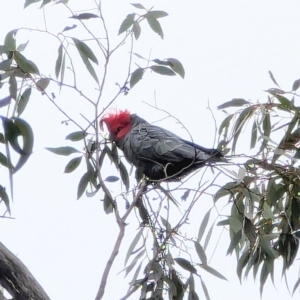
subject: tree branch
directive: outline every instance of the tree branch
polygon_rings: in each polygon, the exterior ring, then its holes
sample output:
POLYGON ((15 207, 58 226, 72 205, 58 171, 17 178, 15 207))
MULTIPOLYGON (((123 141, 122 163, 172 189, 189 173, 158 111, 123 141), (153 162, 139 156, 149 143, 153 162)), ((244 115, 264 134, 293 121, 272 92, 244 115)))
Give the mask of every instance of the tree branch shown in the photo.
POLYGON ((50 300, 49 296, 46 293, 30 272, 27 267, 23 264, 21 260, 18 258, 8 249, 0 242, 0 285, 10 293, 14 300, 50 300))
POLYGON ((122 218, 116 216, 117 218, 117 222, 120 230, 116 241, 112 252, 109 259, 106 264, 102 277, 99 289, 96 297, 95 300, 101 300, 103 297, 105 292, 105 288, 107 283, 108 276, 115 259, 117 257, 125 232, 125 225, 126 227, 125 221, 128 216, 133 209, 136 203, 141 196, 145 189, 147 185, 147 184, 146 180, 143 180, 141 184, 138 192, 130 206, 122 218))

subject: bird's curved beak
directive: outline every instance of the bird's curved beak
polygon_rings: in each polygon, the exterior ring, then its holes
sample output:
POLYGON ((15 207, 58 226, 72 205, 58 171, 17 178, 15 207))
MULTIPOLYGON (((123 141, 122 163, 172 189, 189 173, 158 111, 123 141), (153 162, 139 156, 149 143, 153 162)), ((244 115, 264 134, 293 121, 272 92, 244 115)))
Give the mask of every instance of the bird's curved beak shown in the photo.
POLYGON ((105 118, 102 118, 99 123, 101 131, 102 130, 103 131, 104 130, 103 127, 103 123, 107 122, 105 120, 105 118))

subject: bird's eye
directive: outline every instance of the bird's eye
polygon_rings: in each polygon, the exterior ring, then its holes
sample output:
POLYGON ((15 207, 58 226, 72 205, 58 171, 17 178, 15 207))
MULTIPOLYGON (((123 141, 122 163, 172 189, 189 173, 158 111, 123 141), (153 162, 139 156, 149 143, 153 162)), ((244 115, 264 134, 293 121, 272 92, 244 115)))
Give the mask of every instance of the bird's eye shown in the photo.
POLYGON ((118 126, 120 127, 117 127, 116 132, 117 134, 121 131, 123 127, 122 126, 118 126))

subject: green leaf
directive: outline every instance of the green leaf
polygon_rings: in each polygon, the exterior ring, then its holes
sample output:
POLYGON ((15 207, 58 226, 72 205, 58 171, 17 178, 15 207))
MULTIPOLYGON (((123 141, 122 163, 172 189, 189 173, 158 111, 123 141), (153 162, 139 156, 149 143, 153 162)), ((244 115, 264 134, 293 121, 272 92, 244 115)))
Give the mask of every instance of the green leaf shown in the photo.
POLYGON ((47 4, 51 2, 53 0, 43 0, 43 2, 40 8, 42 8, 47 4))
POLYGON ((5 140, 9 142, 11 146, 18 154, 22 154, 23 152, 19 144, 18 140, 18 136, 22 135, 21 134, 20 130, 16 124, 10 119, 3 117, 1 117, 4 131, 5 140))
POLYGON ((43 78, 39 79, 36 83, 36 84, 38 91, 42 92, 43 93, 46 89, 48 86, 50 82, 50 79, 48 78, 43 78))
POLYGON ((213 275, 223 280, 229 281, 227 279, 227 278, 220 273, 218 271, 211 267, 207 265, 201 264, 199 264, 200 267, 208 272, 213 275))
POLYGON ((282 106, 283 107, 291 110, 295 110, 296 108, 294 104, 288 99, 285 97, 281 95, 275 95, 275 98, 279 101, 282 106))
POLYGON ((146 9, 142 4, 138 3, 132 3, 130 4, 136 8, 141 9, 145 9, 146 11, 146 9))
POLYGON ((300 79, 296 79, 298 80, 294 81, 292 89, 292 91, 296 91, 300 86, 300 79))
POLYGON ((157 20, 157 19, 149 15, 150 16, 145 15, 149 25, 152 30, 160 36, 161 36, 162 40, 164 37, 162 28, 160 24, 157 20))
POLYGON ((11 211, 10 213, 10 207, 9 198, 6 192, 6 190, 1 184, 0 187, 0 199, 5 203, 7 211, 8 211, 10 215, 11 211))
POLYGON ((82 20, 85 20, 93 18, 99 18, 99 16, 95 14, 89 13, 82 13, 78 15, 74 15, 71 17, 70 18, 82 20))
POLYGON ((76 157, 70 160, 68 164, 67 164, 65 168, 64 173, 70 173, 74 171, 80 164, 82 159, 82 156, 78 157, 76 157))
POLYGON ((132 14, 128 14, 124 21, 122 23, 119 29, 119 30, 118 34, 120 35, 122 33, 126 31, 133 25, 135 16, 137 14, 133 13, 132 14))
POLYGON ((248 107, 242 111, 237 119, 234 127, 233 132, 234 137, 232 145, 232 153, 235 153, 236 144, 239 136, 241 132, 243 127, 248 120, 252 115, 254 111, 253 107, 248 107))
POLYGON ((149 11, 149 12, 145 14, 146 19, 147 18, 150 17, 155 19, 164 17, 169 16, 167 15, 169 14, 164 11, 149 11))
POLYGON ((6 70, 10 68, 12 61, 12 59, 6 59, 8 60, 4 60, 0 62, 0 71, 6 70))
POLYGON ((278 86, 279 87, 280 87, 277 82, 274 76, 273 75, 273 74, 270 70, 269 73, 270 77, 274 84, 278 86))
POLYGON ((119 177, 115 176, 109 176, 103 181, 112 182, 110 183, 115 182, 119 181, 119 177))
POLYGON ((110 194, 105 193, 104 199, 103 202, 104 206, 104 210, 106 214, 109 214, 113 212, 113 199, 112 199, 110 194))
POLYGON ((183 78, 185 77, 185 71, 183 66, 181 62, 178 60, 174 58, 167 58, 166 61, 170 63, 169 64, 173 71, 178 74, 183 78))
POLYGON ((144 228, 141 228, 136 235, 130 245, 127 252, 125 259, 124 265, 126 266, 127 263, 129 258, 132 254, 142 235, 144 228))
MULTIPOLYGON (((231 230, 233 237, 231 235, 231 241, 228 249, 226 255, 232 254, 233 251, 236 247, 240 241, 242 236, 242 230, 241 230, 236 233, 231 229, 231 230)), ((230 222, 230 219, 229 220, 230 222)))
POLYGON ((187 189, 181 197, 182 202, 183 201, 186 201, 191 191, 190 189, 187 189))
POLYGON ((136 40, 138 40, 138 39, 140 36, 141 32, 141 28, 138 22, 136 20, 133 24, 133 32, 136 40))
POLYGON ((210 300, 210 296, 209 295, 208 290, 204 282, 201 277, 200 277, 202 288, 204 293, 207 300, 210 300))
POLYGON ((29 73, 38 74, 38 75, 40 74, 38 68, 32 61, 28 60, 19 52, 15 51, 14 54, 14 58, 20 69, 25 73, 29 73))
POLYGON ((223 130, 224 128, 225 130, 224 136, 226 137, 227 136, 228 128, 229 128, 230 122, 234 115, 233 114, 228 116, 222 121, 222 122, 219 128, 218 134, 221 135, 223 130))
POLYGON ((20 44, 17 48, 17 51, 21 52, 24 51, 27 46, 27 45, 29 41, 25 42, 27 43, 20 44))
POLYGON ((12 169, 13 167, 10 162, 9 162, 7 158, 4 154, 0 152, 0 164, 8 168, 8 169, 12 169))
POLYGON ((14 123, 18 128, 21 134, 21 135, 23 142, 22 152, 18 161, 14 169, 14 173, 18 171, 25 164, 32 153, 34 141, 34 137, 32 129, 28 123, 24 120, 19 118, 14 118, 14 123))
POLYGON ((172 76, 176 75, 170 68, 162 66, 151 66, 150 69, 155 72, 162 75, 172 76))
POLYGON ((226 196, 227 195, 231 195, 235 192, 231 191, 239 185, 235 182, 228 182, 215 193, 214 200, 215 202, 222 197, 226 196))
POLYGON ((50 147, 46 148, 44 148, 51 152, 55 154, 60 155, 67 156, 74 153, 79 153, 81 152, 72 147, 66 146, 65 147, 51 148, 50 147))
POLYGON ((218 106, 217 109, 224 109, 230 107, 239 107, 244 105, 249 104, 249 101, 247 101, 244 99, 239 98, 235 98, 230 101, 224 103, 218 106))
POLYGON ((256 121, 255 118, 253 124, 252 128, 252 132, 251 139, 250 149, 253 149, 255 147, 257 140, 257 132, 258 130, 256 121))
POLYGON ((92 76, 97 83, 98 83, 98 78, 94 69, 90 62, 88 57, 82 52, 77 48, 82 59, 82 60, 84 63, 91 76, 92 76))
POLYGON ((92 50, 83 42, 75 38, 72 38, 77 49, 80 53, 81 54, 91 60, 96 64, 98 64, 98 61, 92 50))
POLYGON ((175 261, 184 269, 194 274, 197 274, 197 271, 196 268, 190 263, 191 262, 183 258, 174 258, 175 261))
POLYGON ((80 199, 86 189, 89 182, 92 178, 92 172, 88 171, 81 177, 81 178, 78 185, 77 194, 77 200, 80 199))
POLYGON ((13 76, 10 76, 9 81, 9 87, 10 97, 16 100, 17 96, 17 82, 15 76, 11 75, 13 76))
POLYGON ((83 139, 87 136, 87 132, 83 131, 77 131, 72 133, 71 133, 67 135, 65 139, 68 140, 75 142, 73 141, 79 141, 83 139))
POLYGON ((200 243, 201 240, 203 236, 209 220, 210 216, 211 209, 209 210, 208 210, 203 219, 200 226, 198 234, 197 242, 200 243))
POLYGON ((66 26, 62 31, 62 33, 73 29, 77 28, 77 25, 73 24, 72 26, 66 26))
POLYGON ((238 262, 237 269, 237 274, 240 281, 241 284, 241 277, 243 269, 247 264, 249 260, 250 256, 250 253, 247 249, 241 256, 238 262))
POLYGON ((24 9, 30 5, 37 2, 40 2, 42 0, 26 0, 24 5, 24 9))
POLYGON ((13 30, 9 32, 8 32, 5 38, 4 42, 4 46, 11 51, 15 51, 16 49, 16 42, 15 37, 18 30, 13 30))
POLYGON ((19 100, 17 110, 18 116, 20 116, 23 112, 25 109, 27 105, 31 94, 31 90, 32 90, 31 88, 27 88, 22 94, 19 100))
POLYGON ((195 242, 194 241, 195 248, 199 258, 201 260, 202 264, 207 265, 207 257, 204 250, 200 244, 201 243, 195 242))
POLYGON ((130 88, 134 88, 132 87, 137 84, 142 78, 144 73, 144 69, 143 68, 139 68, 137 69, 131 74, 130 83, 130 88))
POLYGON ((62 63, 63 47, 63 45, 62 44, 61 44, 58 49, 58 55, 55 66, 55 73, 57 79, 58 77, 61 69, 62 63))
POLYGON ((120 162, 119 167, 120 171, 120 175, 123 183, 125 186, 127 192, 128 192, 130 184, 129 179, 129 175, 125 166, 122 162, 120 162))

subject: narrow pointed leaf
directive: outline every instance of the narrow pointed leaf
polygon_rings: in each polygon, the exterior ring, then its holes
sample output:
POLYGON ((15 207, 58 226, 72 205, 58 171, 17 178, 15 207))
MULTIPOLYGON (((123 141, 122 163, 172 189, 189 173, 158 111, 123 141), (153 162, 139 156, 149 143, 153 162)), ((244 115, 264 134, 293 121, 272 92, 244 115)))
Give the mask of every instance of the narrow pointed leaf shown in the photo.
POLYGON ((55 154, 60 155, 67 156, 74 153, 79 153, 81 152, 72 147, 66 146, 65 147, 51 148, 50 147, 46 148, 44 148, 51 152, 55 154))
POLYGON ((135 7, 135 8, 142 9, 146 9, 142 4, 138 3, 131 3, 131 5, 135 7))
POLYGON ((80 199, 86 189, 88 184, 92 177, 92 173, 89 171, 87 172, 82 176, 78 185, 77 194, 77 200, 80 199))
POLYGON ((278 86, 279 87, 280 87, 277 82, 274 76, 273 75, 273 74, 270 70, 269 73, 270 77, 274 84, 278 86))
POLYGON ((87 134, 86 132, 82 131, 78 131, 71 133, 68 135, 67 135, 65 139, 67 140, 74 141, 79 141, 85 138, 87 134))
POLYGON ((62 63, 63 47, 63 45, 62 44, 61 44, 58 49, 58 55, 55 66, 55 73, 57 79, 58 77, 61 69, 62 63))
POLYGON ((123 183, 125 186, 127 192, 128 192, 130 184, 129 179, 129 175, 125 166, 122 162, 120 162, 119 167, 120 171, 120 175, 123 183))
POLYGON ((14 118, 14 124, 19 128, 23 142, 22 145, 22 152, 18 161, 14 169, 14 173, 18 171, 25 164, 32 153, 34 141, 34 135, 31 127, 25 120, 18 118, 14 118))
POLYGON ((31 61, 26 58, 19 52, 14 52, 14 58, 20 69, 25 73, 30 73, 37 74, 39 75, 40 73, 37 66, 31 61))
POLYGON ((0 198, 5 204, 6 208, 10 215, 11 211, 10 213, 10 207, 9 198, 4 187, 1 184, 0 186, 0 198))
POLYGON ((13 30, 9 32, 6 35, 4 42, 4 46, 11 51, 15 51, 16 49, 16 41, 15 36, 18 30, 13 30))
POLYGON ((174 258, 174 262, 175 261, 184 269, 194 274, 197 274, 197 271, 196 268, 190 263, 191 262, 183 258, 174 258))
POLYGON ((1 152, 0 153, 0 164, 8 168, 8 169, 12 169, 14 167, 9 162, 6 156, 1 152))
POLYGON ((77 157, 70 160, 68 164, 67 164, 65 168, 64 173, 70 173, 74 171, 80 164, 82 159, 82 156, 78 157, 77 157))
POLYGON ((50 79, 48 78, 43 78, 39 79, 36 83, 36 84, 38 91, 43 92, 45 91, 48 86, 50 82, 50 79))
POLYGON ((295 80, 293 84, 292 91, 296 91, 300 86, 300 79, 296 79, 298 80, 295 80))
POLYGON ((119 33, 119 35, 124 32, 128 30, 133 24, 135 16, 135 13, 131 13, 133 14, 128 14, 126 18, 122 23, 119 29, 118 35, 119 33))
POLYGON ((201 240, 203 236, 209 220, 211 210, 212 209, 208 210, 203 219, 200 226, 198 234, 197 242, 200 243, 201 240))
POLYGON ((71 17, 70 18, 82 20, 85 20, 93 18, 99 18, 99 16, 95 14, 89 13, 82 13, 78 15, 75 15, 71 17))
POLYGON ((86 57, 91 60, 96 64, 98 64, 98 61, 92 50, 87 45, 87 44, 75 38, 72 38, 73 41, 78 51, 86 57))
POLYGON ((244 105, 249 104, 249 101, 247 101, 244 99, 238 98, 236 98, 224 103, 218 106, 217 109, 224 109, 230 107, 239 107, 244 105))
POLYGON ((134 88, 132 87, 137 84, 142 78, 144 73, 144 69, 143 68, 139 68, 137 69, 131 74, 130 83, 130 88, 134 88))
POLYGON ((81 52, 80 53, 81 57, 87 69, 96 82, 98 83, 98 78, 95 71, 88 58, 81 52))
POLYGON ((10 68, 12 61, 12 59, 6 59, 8 60, 4 60, 0 62, 0 71, 6 70, 10 68))
POLYGON ((250 149, 253 149, 255 147, 257 139, 257 130, 258 132, 257 124, 256 120, 254 120, 252 128, 252 132, 251 139, 250 149))
POLYGON ((150 69, 155 72, 162 75, 173 76, 177 75, 175 73, 175 72, 170 69, 170 68, 162 66, 158 66, 154 65, 155 66, 151 66, 150 69))
POLYGON ((73 24, 72 26, 66 26, 62 31, 62 33, 73 29, 77 28, 77 25, 73 24))
POLYGON ((195 242, 194 241, 195 248, 199 258, 201 260, 202 264, 207 265, 207 258, 204 250, 200 244, 201 243, 195 242))
POLYGON ((181 62, 178 60, 174 58, 167 58, 166 61, 168 61, 170 64, 170 68, 171 66, 172 70, 178 74, 183 78, 185 77, 185 71, 183 66, 181 62))
POLYGON ((145 14, 146 19, 147 18, 150 17, 155 18, 155 19, 164 17, 169 16, 167 15, 169 14, 164 11, 149 11, 149 12, 145 14))
POLYGON ((110 194, 105 193, 105 196, 103 202, 104 206, 104 210, 106 214, 109 214, 113 212, 113 199, 112 199, 110 194))
POLYGON ((18 116, 20 116, 23 112, 25 109, 27 105, 31 94, 31 90, 32 90, 31 88, 27 88, 22 94, 19 100, 18 106, 17 109, 18 116))
POLYGON ((124 265, 126 266, 127 263, 129 258, 132 254, 142 235, 144 228, 141 228, 138 232, 133 240, 130 245, 127 252, 125 259, 124 265))
POLYGON ((110 182, 110 183, 119 181, 119 177, 115 176, 108 176, 104 181, 110 182))
POLYGON ((136 40, 138 40, 138 39, 140 36, 141 32, 141 28, 138 22, 136 20, 133 24, 133 32, 136 40))
POLYGON ((160 24, 157 20, 157 19, 149 15, 147 16, 146 17, 146 18, 151 29, 156 33, 163 39, 164 37, 162 28, 160 24))
POLYGON ((17 82, 15 76, 10 76, 9 81, 9 90, 11 98, 15 99, 16 101, 17 95, 17 82))
POLYGON ((41 1, 42 0, 26 0, 24 5, 24 9, 25 8, 34 3, 41 1))
POLYGON ((200 276, 201 284, 202 288, 204 293, 207 300, 210 300, 210 296, 209 295, 208 290, 204 282, 200 276))
POLYGON ((200 264, 199 266, 203 269, 210 273, 211 274, 223 280, 229 281, 227 279, 227 278, 220 273, 218 271, 211 267, 207 265, 200 264))
POLYGON ((27 43, 20 44, 17 48, 17 51, 21 52, 24 51, 29 41, 25 42, 27 43))

